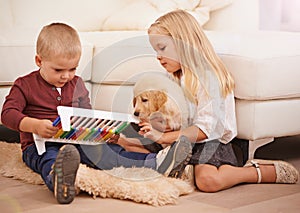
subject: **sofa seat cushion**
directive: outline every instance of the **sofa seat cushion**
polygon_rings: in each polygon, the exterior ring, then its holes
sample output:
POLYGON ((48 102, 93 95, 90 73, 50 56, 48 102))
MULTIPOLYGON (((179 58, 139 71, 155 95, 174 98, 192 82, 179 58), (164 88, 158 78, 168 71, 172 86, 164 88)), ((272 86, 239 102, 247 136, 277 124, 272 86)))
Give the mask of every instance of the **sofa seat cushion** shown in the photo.
POLYGON ((300 86, 299 82, 300 76, 299 68, 300 58, 300 33, 278 32, 254 32, 250 33, 214 32, 206 31, 207 35, 218 53, 227 66, 230 72, 232 73, 236 83, 235 96, 240 99, 251 100, 268 100, 277 99, 300 98, 300 86))
POLYGON ((300 109, 300 98, 296 98, 294 99, 286 99, 262 101, 250 100, 246 100, 236 99, 236 112, 238 132, 238 138, 250 140, 254 141, 255 140, 265 138, 271 138, 287 136, 298 135, 300 134, 300 109))
POLYGON ((104 82, 106 83, 97 84, 93 84, 92 91, 92 105, 94 109, 114 112, 129 113, 131 114, 133 111, 133 102, 132 104, 133 96, 133 85, 135 84, 127 83, 108 83, 104 82))
POLYGON ((113 31, 105 32, 81 33, 81 37, 87 41, 94 44, 94 54, 92 68, 93 71, 91 79, 93 83, 112 82, 135 82, 140 74, 147 72, 164 72, 164 70, 161 66, 156 58, 156 54, 153 50, 148 40, 148 36, 146 31, 113 31))
POLYGON ((142 73, 153 72, 165 72, 156 58, 156 54, 153 50, 148 40, 148 36, 146 31, 110 31, 108 32, 88 32, 80 33, 80 36, 87 41, 94 44, 94 54, 92 66, 93 71, 91 81, 93 84, 92 91, 92 104, 94 109, 117 112, 132 113, 133 85, 142 73))

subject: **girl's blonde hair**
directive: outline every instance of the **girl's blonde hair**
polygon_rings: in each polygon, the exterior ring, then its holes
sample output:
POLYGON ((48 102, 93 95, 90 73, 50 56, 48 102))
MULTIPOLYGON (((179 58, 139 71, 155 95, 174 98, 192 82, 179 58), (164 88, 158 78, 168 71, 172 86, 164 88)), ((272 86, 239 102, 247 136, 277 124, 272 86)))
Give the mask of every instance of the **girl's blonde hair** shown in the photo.
POLYGON ((200 84, 203 83, 207 92, 208 90, 207 85, 202 78, 206 76, 205 74, 207 69, 212 70, 217 77, 219 84, 221 94, 225 97, 234 90, 234 80, 219 57, 215 52, 213 48, 196 19, 191 15, 189 13, 182 10, 176 10, 166 14, 157 19, 156 22, 152 24, 148 30, 149 35, 154 30, 160 34, 170 36, 172 37, 174 42, 181 65, 182 73, 173 73, 173 77, 179 82, 180 74, 184 76, 185 93, 190 100, 197 103, 197 94, 200 84))
POLYGON ((42 58, 47 59, 51 59, 51 57, 58 56, 69 58, 77 57, 81 55, 81 43, 77 31, 70 26, 66 24, 62 23, 53 23, 43 27, 38 37, 36 47, 36 53, 42 58))

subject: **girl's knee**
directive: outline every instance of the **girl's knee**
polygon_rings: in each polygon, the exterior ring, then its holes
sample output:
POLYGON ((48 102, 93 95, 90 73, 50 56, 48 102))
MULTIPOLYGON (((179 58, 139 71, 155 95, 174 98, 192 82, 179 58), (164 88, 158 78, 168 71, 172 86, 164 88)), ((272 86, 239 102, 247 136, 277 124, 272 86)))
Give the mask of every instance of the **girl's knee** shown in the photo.
POLYGON ((221 190, 222 188, 222 183, 220 179, 220 178, 217 177, 217 175, 206 174, 202 174, 200 175, 196 175, 195 180, 196 185, 199 190, 205 192, 216 192, 221 190))

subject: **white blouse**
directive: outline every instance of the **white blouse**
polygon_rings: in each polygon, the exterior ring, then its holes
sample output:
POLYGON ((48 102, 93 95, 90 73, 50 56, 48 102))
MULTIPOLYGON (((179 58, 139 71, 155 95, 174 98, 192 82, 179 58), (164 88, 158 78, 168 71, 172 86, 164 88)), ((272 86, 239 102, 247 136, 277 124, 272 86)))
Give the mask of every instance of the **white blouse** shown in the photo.
MULTIPOLYGON (((235 107, 234 94, 232 93, 228 95, 225 99, 221 95, 217 79, 211 75, 208 75, 209 83, 207 87, 207 93, 204 87, 200 83, 200 85, 197 97, 198 105, 195 104, 187 100, 189 108, 189 125, 193 125, 196 126, 203 131, 207 135, 207 139, 198 142, 205 142, 217 139, 221 142, 225 144, 231 141, 237 134, 235 107)), ((180 83, 184 88, 184 79, 182 78, 180 83)))

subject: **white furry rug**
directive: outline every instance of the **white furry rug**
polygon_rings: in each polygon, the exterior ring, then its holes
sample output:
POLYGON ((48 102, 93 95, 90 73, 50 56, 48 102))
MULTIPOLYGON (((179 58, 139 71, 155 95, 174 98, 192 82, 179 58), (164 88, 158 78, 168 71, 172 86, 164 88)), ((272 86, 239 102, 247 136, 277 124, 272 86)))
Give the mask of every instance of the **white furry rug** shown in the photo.
MULTIPOLYGON (((194 191, 193 180, 191 176, 185 176, 184 179, 177 179, 164 177, 152 169, 144 168, 125 168, 121 167, 106 171, 92 169, 87 167, 84 165, 80 165, 76 180, 76 184, 79 189, 88 193, 93 196, 93 198, 99 197, 104 198, 108 197, 113 198, 131 200, 135 202, 144 203, 156 206, 162 206, 168 204, 176 204, 179 196, 188 194, 194 191)), ((40 176, 36 173, 35 173, 22 162, 20 144, 12 143, 0 142, 0 172, 3 176, 13 178, 27 183, 36 184, 44 184, 40 176)))

